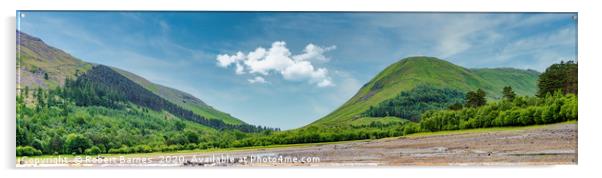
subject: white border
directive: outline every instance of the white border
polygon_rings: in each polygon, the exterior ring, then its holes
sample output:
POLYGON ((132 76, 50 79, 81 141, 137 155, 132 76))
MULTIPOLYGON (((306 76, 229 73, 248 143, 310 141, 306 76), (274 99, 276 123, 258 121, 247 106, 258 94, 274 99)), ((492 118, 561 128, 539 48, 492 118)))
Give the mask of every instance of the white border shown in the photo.
POLYGON ((525 177, 529 176, 562 177, 586 176, 597 177, 601 172, 595 168, 600 167, 600 142, 602 119, 597 112, 602 99, 599 94, 601 90, 600 85, 602 50, 598 43, 602 41, 599 34, 602 30, 600 26, 601 10, 593 0, 531 0, 527 1, 515 0, 425 0, 419 1, 369 0, 224 0, 206 1, 180 0, 15 0, 2 1, 2 26, 1 31, 3 45, 0 49, 3 53, 1 82, 2 86, 0 107, 3 121, 1 154, 2 166, 2 177, 43 177, 47 176, 58 177, 78 176, 93 177, 120 177, 124 176, 143 177, 183 177, 231 176, 244 177, 249 176, 292 177, 394 177, 460 177, 525 177), (61 169, 57 170, 39 169, 14 169, 14 153, 15 73, 15 18, 16 10, 209 10, 260 11, 264 10, 275 11, 431 11, 474 12, 579 12, 578 30, 580 91, 579 113, 581 117, 579 124, 579 158, 577 166, 511 167, 411 167, 389 168, 285 168, 201 169, 159 169, 155 168, 119 169, 61 169))

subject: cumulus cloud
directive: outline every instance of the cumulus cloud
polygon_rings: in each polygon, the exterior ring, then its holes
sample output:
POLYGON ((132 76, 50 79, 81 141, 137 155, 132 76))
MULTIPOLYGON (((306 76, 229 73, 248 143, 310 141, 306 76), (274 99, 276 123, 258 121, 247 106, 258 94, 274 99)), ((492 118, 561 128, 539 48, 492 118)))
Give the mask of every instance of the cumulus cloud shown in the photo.
POLYGON ((241 52, 236 53, 238 54, 233 55, 229 55, 225 54, 221 55, 221 54, 217 56, 218 66, 226 68, 230 65, 234 63, 237 63, 237 61, 243 60, 245 57, 243 53, 241 52))
POLYGON ((249 83, 253 84, 256 83, 267 83, 267 82, 263 77, 259 76, 255 76, 254 78, 250 79, 248 79, 249 83))
POLYGON ((317 67, 311 62, 320 63, 328 62, 330 59, 323 54, 336 48, 336 46, 322 47, 310 43, 306 46, 301 54, 293 55, 287 47, 285 41, 275 41, 269 49, 259 47, 254 50, 247 53, 246 54, 240 51, 235 54, 221 54, 216 57, 217 65, 224 68, 228 68, 231 64, 235 66, 235 73, 239 75, 245 74, 254 75, 255 78, 247 80, 251 83, 266 83, 265 79, 259 76, 266 76, 272 74, 280 74, 285 80, 294 81, 306 81, 311 84, 321 87, 335 86, 326 68, 317 67))
POLYGON ((294 59, 298 61, 310 60, 318 62, 327 62, 331 59, 323 55, 323 53, 336 49, 336 46, 331 46, 324 48, 322 48, 316 45, 310 43, 305 47, 304 52, 303 54, 293 56, 293 60, 294 59))

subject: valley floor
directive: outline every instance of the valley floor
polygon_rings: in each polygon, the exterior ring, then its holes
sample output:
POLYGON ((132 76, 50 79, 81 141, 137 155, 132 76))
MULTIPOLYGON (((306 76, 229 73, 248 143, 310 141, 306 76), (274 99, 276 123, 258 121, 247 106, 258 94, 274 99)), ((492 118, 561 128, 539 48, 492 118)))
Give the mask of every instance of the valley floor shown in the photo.
POLYGON ((273 167, 300 166, 324 167, 369 166, 447 165, 556 165, 577 164, 577 122, 570 122, 549 125, 522 127, 481 129, 416 134, 402 137, 321 144, 311 144, 260 149, 227 150, 212 152, 158 153, 132 155, 123 157, 93 157, 86 159, 78 160, 71 158, 59 164, 29 164, 34 158, 24 161, 17 157, 17 167, 45 166, 54 167, 89 166, 98 167, 131 166, 259 166, 273 167))

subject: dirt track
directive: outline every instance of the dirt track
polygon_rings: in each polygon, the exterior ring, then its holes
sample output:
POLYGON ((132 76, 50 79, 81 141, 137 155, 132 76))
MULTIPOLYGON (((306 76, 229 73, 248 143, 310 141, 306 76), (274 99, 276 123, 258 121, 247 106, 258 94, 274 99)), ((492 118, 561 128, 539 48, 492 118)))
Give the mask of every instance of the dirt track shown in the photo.
MULTIPOLYGON (((570 124, 564 123, 535 127, 528 127, 516 129, 499 131, 453 133, 442 135, 433 135, 390 138, 366 141, 360 141, 309 146, 221 152, 203 153, 198 154, 190 153, 169 155, 175 157, 156 156, 148 157, 154 161, 150 164, 117 164, 113 163, 105 164, 90 164, 86 166, 243 166, 364 166, 437 165, 542 165, 577 164, 577 124, 570 124), (166 159, 178 160, 166 163, 166 159), (296 161, 290 161, 295 158, 299 159, 296 161)), ((72 164, 62 166, 73 166, 72 164)))

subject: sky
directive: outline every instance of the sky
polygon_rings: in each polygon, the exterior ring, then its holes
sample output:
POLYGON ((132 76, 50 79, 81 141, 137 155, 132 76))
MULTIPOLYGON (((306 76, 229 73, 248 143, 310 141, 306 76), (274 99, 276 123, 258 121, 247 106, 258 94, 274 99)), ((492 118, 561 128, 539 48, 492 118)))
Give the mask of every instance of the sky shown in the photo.
POLYGON ((40 38, 48 44, 63 50, 84 61, 116 67, 135 73, 153 82, 190 93, 217 109, 228 113, 250 124, 290 129, 304 126, 332 112, 355 94, 361 86, 387 66, 405 57, 418 56, 433 56, 469 68, 483 68, 506 67, 544 71, 547 66, 560 61, 577 60, 577 13, 351 13, 313 12, 165 12, 105 11, 101 12, 71 11, 19 11, 17 29, 40 38))

